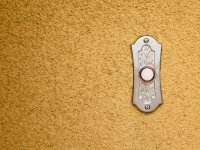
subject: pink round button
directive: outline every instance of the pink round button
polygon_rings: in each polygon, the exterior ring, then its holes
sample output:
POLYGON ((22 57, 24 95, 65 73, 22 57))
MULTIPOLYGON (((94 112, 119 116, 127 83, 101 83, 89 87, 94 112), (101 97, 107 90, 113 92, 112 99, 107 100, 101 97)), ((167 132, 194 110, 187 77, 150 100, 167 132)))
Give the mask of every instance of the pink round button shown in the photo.
POLYGON ((142 79, 143 80, 147 82, 153 80, 155 74, 153 69, 148 67, 144 67, 146 68, 142 68, 140 72, 140 76, 142 79))

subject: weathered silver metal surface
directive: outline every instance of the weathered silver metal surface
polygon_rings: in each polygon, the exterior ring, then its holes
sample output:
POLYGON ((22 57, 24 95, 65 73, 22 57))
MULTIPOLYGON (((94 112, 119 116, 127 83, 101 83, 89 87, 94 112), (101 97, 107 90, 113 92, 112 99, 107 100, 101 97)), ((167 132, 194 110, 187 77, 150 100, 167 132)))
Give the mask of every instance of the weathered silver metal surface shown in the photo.
POLYGON ((143 36, 136 40, 136 42, 132 45, 132 49, 134 62, 134 91, 133 102, 141 111, 146 112, 151 112, 157 108, 162 102, 161 92, 160 87, 160 64, 161 48, 161 44, 158 43, 153 37, 149 36, 143 36), (142 76, 141 78, 141 73, 144 69, 148 70, 152 69, 151 75, 148 74, 148 71, 143 72, 142 76), (144 77, 149 78, 150 75, 151 77, 153 72, 153 76, 151 80, 145 80, 143 79, 144 77))

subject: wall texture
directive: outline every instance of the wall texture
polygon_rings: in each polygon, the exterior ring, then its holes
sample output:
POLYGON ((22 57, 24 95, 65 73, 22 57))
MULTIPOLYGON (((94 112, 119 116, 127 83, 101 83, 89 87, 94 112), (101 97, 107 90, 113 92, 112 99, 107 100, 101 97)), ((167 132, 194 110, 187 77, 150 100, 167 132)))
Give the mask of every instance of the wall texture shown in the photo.
POLYGON ((53 150, 105 149, 114 150, 200 150, 200 48, 200 0, 160 0, 156 1, 150 0, 87 0, 0 0, 0 150, 44 150, 48 149, 53 150), (154 112, 149 114, 141 113, 132 103, 133 77, 133 69, 132 54, 130 46, 140 35, 153 35, 162 45, 161 77, 162 91, 164 103, 154 112))

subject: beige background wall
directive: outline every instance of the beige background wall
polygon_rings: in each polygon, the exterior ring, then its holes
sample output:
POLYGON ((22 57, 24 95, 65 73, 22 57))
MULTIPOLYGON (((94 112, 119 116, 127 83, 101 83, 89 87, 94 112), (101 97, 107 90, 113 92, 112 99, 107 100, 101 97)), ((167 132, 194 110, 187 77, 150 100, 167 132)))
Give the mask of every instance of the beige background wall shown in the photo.
POLYGON ((0 149, 17 150, 68 150, 90 149, 143 150, 200 150, 200 48, 200 0, 160 0, 156 1, 150 0, 105 0, 101 1, 89 0, 1 0, 0 5, 0 149), (130 46, 139 36, 148 34, 153 36, 162 44, 161 73, 162 92, 164 104, 151 114, 141 113, 132 103, 133 75, 133 64, 130 46))

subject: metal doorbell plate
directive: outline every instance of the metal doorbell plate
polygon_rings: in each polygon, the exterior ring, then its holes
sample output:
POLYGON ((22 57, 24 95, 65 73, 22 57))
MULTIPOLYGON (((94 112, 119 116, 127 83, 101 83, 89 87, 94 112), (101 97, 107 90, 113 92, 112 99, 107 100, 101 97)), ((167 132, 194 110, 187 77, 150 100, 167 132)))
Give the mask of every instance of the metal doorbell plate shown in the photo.
POLYGON ((146 112, 151 112, 155 110, 162 102, 161 92, 160 85, 160 66, 161 48, 161 44, 158 43, 153 37, 149 36, 143 36, 136 40, 136 41, 132 46, 133 57, 134 61, 134 91, 133 102, 141 111, 146 112))

